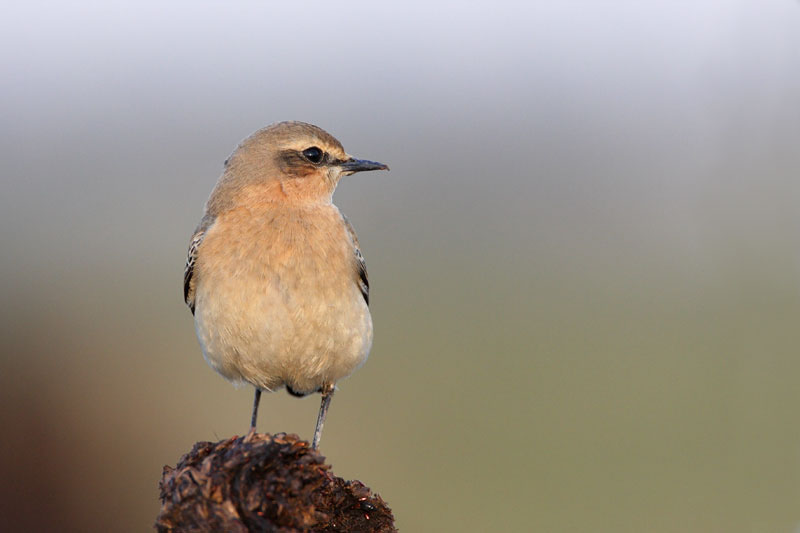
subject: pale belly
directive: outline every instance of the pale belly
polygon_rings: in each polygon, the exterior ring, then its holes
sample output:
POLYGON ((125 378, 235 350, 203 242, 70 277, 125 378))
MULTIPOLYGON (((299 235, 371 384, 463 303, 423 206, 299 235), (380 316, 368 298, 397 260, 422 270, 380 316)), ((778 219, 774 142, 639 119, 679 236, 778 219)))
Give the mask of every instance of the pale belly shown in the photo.
POLYGON ((302 228, 281 239, 238 241, 225 233, 224 223, 211 230, 201 246, 206 247, 227 246, 225 253, 212 253, 213 260, 197 261, 199 278, 196 293, 195 326, 206 361, 218 372, 235 383, 248 383, 265 390, 274 390, 287 385, 300 394, 314 392, 324 384, 333 383, 349 375, 366 361, 372 342, 372 323, 368 307, 351 273, 352 250, 335 230, 323 226, 319 228, 304 221, 302 228), (324 249, 314 248, 305 242, 322 242, 324 249))

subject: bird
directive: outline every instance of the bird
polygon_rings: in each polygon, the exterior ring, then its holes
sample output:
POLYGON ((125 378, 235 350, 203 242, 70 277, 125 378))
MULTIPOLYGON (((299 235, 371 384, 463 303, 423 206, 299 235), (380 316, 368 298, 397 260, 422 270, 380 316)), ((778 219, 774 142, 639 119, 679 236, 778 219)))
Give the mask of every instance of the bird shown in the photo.
POLYGON ((326 416, 338 381, 351 374, 365 363, 373 342, 373 326, 369 306, 369 282, 366 265, 354 228, 331 200, 341 178, 358 172, 390 169, 386 164, 349 156, 336 138, 315 125, 295 120, 271 124, 244 139, 224 163, 224 169, 205 206, 204 213, 191 239, 184 271, 184 299, 194 317, 196 334, 206 362, 223 377, 237 385, 252 385, 255 390, 249 434, 255 433, 261 393, 285 389, 297 398, 321 392, 321 402, 311 448, 318 449, 326 416))

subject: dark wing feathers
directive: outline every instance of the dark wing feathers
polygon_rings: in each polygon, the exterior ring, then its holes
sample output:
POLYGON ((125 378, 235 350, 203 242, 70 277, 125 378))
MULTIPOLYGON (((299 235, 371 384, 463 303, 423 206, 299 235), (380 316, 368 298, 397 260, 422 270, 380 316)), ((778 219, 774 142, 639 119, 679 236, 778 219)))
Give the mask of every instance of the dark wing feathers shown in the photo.
POLYGON ((347 231, 354 245, 354 254, 358 271, 358 278, 359 287, 366 303, 369 305, 369 283, 367 269, 365 260, 361 252, 358 239, 354 230, 348 219, 343 215, 342 215, 347 231))
POLYGON ((193 236, 188 251, 184 274, 184 299, 193 314, 195 310, 195 293, 196 279, 193 279, 194 273, 194 268, 199 247, 202 242, 208 228, 211 225, 204 219, 198 227, 193 236))
POLYGON ((367 305, 369 305, 369 283, 365 260, 362 255, 360 249, 356 246, 355 253, 357 262, 359 278, 359 287, 367 305))

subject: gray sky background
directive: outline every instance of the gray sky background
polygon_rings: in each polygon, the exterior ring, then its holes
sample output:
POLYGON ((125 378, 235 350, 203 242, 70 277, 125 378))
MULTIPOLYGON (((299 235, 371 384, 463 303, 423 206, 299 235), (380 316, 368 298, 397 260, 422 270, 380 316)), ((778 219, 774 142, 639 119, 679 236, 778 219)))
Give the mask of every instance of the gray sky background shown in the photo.
MULTIPOLYGON (((399 178, 345 185, 339 193, 354 204, 369 203, 374 212, 391 214, 451 205, 459 212, 446 214, 452 225, 472 224, 477 236, 531 241, 533 225, 562 233, 583 225, 592 233, 611 224, 639 246, 670 249, 681 257, 701 255, 727 233, 744 232, 742 242, 777 233, 795 221, 791 201, 797 197, 796 181, 782 169, 796 161, 800 45, 796 2, 605 3, 455 4, 384 6, 352 4, 333 9, 322 4, 290 5, 153 3, 37 4, 6 5, 2 25, 3 52, 2 150, 6 167, 2 215, 53 241, 52 219, 81 233, 80 244, 106 250, 121 230, 138 244, 152 246, 151 231, 196 215, 219 170, 219 163, 238 140, 266 123, 288 118, 309 120, 334 131, 353 150, 401 163, 399 178), (141 210, 140 228, 120 213, 120 206, 141 210), (100 232, 95 226, 99 214, 111 219, 100 232)), ((476 246, 445 220, 416 216, 401 222, 436 249, 441 235, 421 227, 434 223, 457 238, 449 244, 476 246)))

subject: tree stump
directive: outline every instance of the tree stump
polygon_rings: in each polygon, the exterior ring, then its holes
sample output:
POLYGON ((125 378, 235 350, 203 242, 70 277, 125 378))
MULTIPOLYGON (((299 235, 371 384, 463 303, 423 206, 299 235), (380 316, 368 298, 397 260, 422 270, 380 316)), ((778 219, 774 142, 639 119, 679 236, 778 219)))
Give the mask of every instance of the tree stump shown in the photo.
POLYGON ((294 532, 395 532, 393 513, 382 499, 359 481, 346 481, 333 475, 323 456, 311 449, 308 443, 291 434, 251 434, 244 437, 235 437, 215 443, 199 442, 173 468, 165 465, 159 487, 162 506, 154 527, 160 532, 240 532, 257 531, 294 532))

